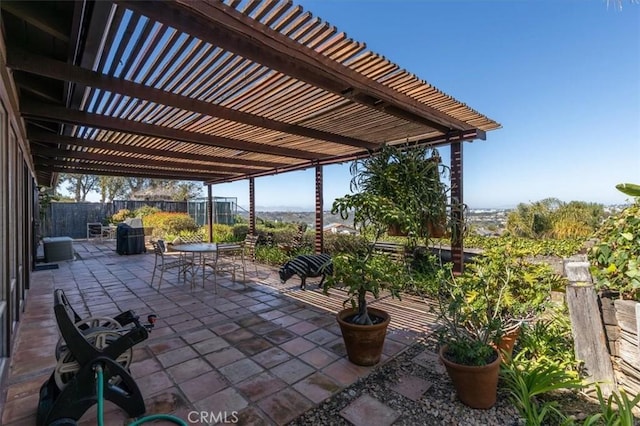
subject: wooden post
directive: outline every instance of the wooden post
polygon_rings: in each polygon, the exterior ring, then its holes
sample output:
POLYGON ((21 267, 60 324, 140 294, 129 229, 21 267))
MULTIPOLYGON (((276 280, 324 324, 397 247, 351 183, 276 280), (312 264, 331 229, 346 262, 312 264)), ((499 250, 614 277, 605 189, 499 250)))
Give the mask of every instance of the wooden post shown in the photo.
POLYGON ((589 382, 597 382, 606 397, 617 391, 617 386, 610 355, 607 349, 604 330, 598 306, 596 294, 588 270, 589 262, 565 262, 565 273, 570 283, 566 289, 566 296, 573 334, 576 358, 584 362, 589 382))
POLYGON ((464 269, 464 259, 463 236, 464 227, 463 204, 463 166, 462 161, 463 155, 461 142, 455 142, 451 144, 450 164, 451 188, 451 221, 452 225, 451 244, 451 254, 453 265, 453 272, 460 275, 464 269))
POLYGON ((255 235, 256 228, 255 209, 255 182, 254 178, 249 178, 249 220, 248 235, 255 235))
POLYGON ((315 253, 319 254, 323 252, 323 203, 323 167, 319 165, 320 166, 316 166, 315 175, 316 190, 315 220, 315 253))

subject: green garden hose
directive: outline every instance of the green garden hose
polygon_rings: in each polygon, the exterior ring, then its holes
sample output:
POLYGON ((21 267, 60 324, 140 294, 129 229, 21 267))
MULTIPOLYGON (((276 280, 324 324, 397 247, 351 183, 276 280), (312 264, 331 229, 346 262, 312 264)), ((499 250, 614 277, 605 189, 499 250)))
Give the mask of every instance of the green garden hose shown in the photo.
MULTIPOLYGON (((104 426, 104 402, 103 389, 104 391, 103 382, 103 370, 101 365, 98 364, 93 367, 96 373, 96 383, 97 405, 97 426, 104 426)), ((155 414, 153 415, 145 416, 129 424, 129 426, 137 426, 149 422, 157 420, 167 420, 181 426, 188 426, 184 420, 174 416, 166 414, 155 414)))

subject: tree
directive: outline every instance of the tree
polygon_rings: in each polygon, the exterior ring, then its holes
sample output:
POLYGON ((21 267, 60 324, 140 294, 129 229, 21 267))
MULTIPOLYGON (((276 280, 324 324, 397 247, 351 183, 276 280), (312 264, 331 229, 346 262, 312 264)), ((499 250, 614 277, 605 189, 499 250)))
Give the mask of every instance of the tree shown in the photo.
POLYGON ((59 177, 59 186, 66 182, 67 183, 66 190, 73 194, 76 202, 84 202, 89 192, 97 188, 98 176, 94 175, 78 174, 61 174, 59 177))
POLYGON ((554 198, 549 198, 529 204, 523 203, 519 204, 516 209, 507 216, 507 231, 514 236, 537 239, 544 238, 556 238, 563 239, 589 236, 595 231, 605 217, 604 208, 601 204, 576 201, 566 203, 554 198))
POLYGON ((117 197, 122 197, 128 192, 128 188, 126 179, 122 177, 100 176, 98 184, 97 192, 99 192, 101 196, 101 202, 105 203, 106 201, 111 202, 117 197))

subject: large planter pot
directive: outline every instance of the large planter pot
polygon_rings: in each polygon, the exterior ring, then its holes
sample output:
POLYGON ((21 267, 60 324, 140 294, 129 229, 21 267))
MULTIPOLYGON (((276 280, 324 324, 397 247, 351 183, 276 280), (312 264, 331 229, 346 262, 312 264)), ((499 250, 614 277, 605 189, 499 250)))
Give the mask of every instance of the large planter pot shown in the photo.
POLYGON ((387 231, 387 235, 390 236, 407 236, 408 234, 407 232, 403 231, 400 225, 396 223, 392 223, 394 224, 390 224, 387 231))
POLYGON ((429 237, 434 238, 441 238, 445 237, 446 233, 446 220, 435 222, 427 222, 427 228, 429 237))
POLYGON ((376 316, 383 319, 380 323, 372 325, 358 325, 350 323, 344 320, 358 312, 352 309, 346 309, 337 313, 337 320, 341 330, 349 360, 356 365, 369 366, 377 364, 380 360, 387 329, 390 319, 388 312, 373 308, 368 308, 369 315, 376 316))
POLYGON ((505 333, 498 344, 497 348, 500 353, 500 355, 503 360, 508 359, 512 357, 514 347, 518 337, 520 333, 520 326, 512 329, 505 333))
POLYGON ((439 356, 446 369, 461 402, 470 407, 476 409, 489 409, 495 404, 497 397, 497 387, 501 360, 500 356, 496 356, 496 358, 492 363, 482 366, 468 366, 455 363, 447 359, 444 355, 446 353, 447 345, 440 348, 439 356))

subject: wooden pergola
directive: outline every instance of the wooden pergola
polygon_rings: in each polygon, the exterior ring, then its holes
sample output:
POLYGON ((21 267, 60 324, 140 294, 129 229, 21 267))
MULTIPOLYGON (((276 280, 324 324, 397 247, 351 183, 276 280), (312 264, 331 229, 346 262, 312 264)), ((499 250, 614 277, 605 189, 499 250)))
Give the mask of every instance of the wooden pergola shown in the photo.
MULTIPOLYGON (((451 145, 451 198, 462 204, 462 142, 485 138, 485 133, 500 125, 353 40, 339 30, 288 1, 265 0, 189 1, 82 1, 32 2, 1 0, 2 23, 5 34, 2 55, 13 80, 34 172, 39 185, 52 186, 58 173, 76 173, 190 180, 214 184, 248 179, 250 188, 250 228, 255 229, 254 178, 314 167, 316 175, 316 250, 322 249, 322 166, 369 156, 384 144, 451 145)), ((452 242, 454 263, 462 268, 462 238, 452 242)), ((459 220, 463 212, 452 211, 459 220)))

